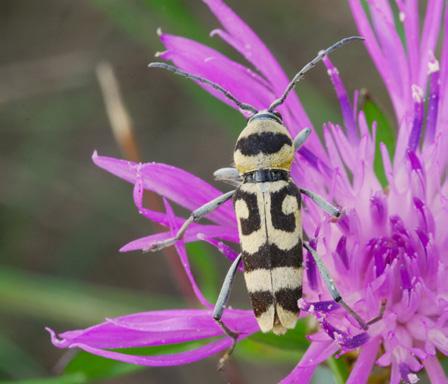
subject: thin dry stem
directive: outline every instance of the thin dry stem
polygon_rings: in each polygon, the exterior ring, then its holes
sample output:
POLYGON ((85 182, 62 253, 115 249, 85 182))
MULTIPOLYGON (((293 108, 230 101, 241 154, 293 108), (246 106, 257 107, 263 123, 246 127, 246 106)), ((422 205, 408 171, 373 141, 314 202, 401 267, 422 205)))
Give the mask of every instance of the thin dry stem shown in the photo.
MULTIPOLYGON (((114 137, 124 158, 136 162, 142 161, 134 133, 132 120, 127 110, 122 97, 117 79, 110 63, 103 62, 97 65, 96 71, 104 101, 108 118, 110 122, 114 137)), ((196 298, 184 269, 177 254, 173 248, 166 248, 161 251, 167 258, 175 279, 185 299, 191 304, 197 304, 196 298)), ((162 200, 155 194, 149 191, 144 191, 144 203, 149 209, 159 211, 163 210, 162 200)), ((155 229, 160 230, 164 228, 154 223, 155 229)))

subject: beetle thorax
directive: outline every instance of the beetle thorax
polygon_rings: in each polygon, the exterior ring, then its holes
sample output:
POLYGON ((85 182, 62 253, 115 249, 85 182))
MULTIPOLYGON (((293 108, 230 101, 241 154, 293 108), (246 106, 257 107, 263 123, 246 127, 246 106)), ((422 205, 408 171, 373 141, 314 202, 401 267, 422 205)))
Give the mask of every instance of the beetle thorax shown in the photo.
POLYGON ((292 140, 286 128, 281 124, 272 119, 255 119, 250 121, 241 133, 237 141, 234 152, 234 160, 235 166, 241 175, 250 172, 261 169, 280 169, 289 171, 294 154, 292 140))

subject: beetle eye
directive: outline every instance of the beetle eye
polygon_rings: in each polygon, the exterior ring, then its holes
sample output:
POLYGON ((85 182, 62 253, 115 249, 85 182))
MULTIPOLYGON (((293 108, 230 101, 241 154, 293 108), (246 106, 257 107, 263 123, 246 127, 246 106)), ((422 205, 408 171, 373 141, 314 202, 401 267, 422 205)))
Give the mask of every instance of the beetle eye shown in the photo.
POLYGON ((273 111, 274 115, 275 115, 281 120, 283 120, 282 116, 279 112, 275 111, 274 113, 273 111))

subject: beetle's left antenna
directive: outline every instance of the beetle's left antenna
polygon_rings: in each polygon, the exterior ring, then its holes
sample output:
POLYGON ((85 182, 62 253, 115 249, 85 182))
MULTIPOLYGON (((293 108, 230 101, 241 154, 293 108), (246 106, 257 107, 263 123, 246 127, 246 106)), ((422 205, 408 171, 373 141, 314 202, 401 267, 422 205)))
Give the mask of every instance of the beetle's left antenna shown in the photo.
POLYGON ((191 74, 181 70, 175 66, 160 62, 153 62, 148 65, 148 67, 153 68, 161 68, 172 72, 180 76, 206 84, 210 86, 216 90, 222 93, 226 97, 232 101, 242 110, 249 111, 255 114, 258 112, 256 108, 249 104, 244 103, 240 101, 229 91, 225 89, 219 85, 209 80, 196 75, 191 74))
POLYGON ((273 112, 276 108, 284 102, 291 91, 300 80, 302 80, 306 73, 310 70, 326 56, 335 50, 339 48, 349 42, 356 40, 364 40, 364 38, 359 36, 352 36, 340 40, 328 48, 319 52, 317 56, 311 61, 302 68, 294 77, 290 82, 282 95, 272 103, 268 109, 269 112, 273 112))

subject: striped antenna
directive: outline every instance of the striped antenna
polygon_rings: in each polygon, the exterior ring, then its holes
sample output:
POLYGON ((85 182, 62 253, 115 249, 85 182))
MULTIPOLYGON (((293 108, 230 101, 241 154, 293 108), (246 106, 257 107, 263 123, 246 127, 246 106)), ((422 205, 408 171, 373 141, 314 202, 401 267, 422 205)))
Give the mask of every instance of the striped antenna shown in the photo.
POLYGON ((181 70, 175 66, 160 62, 153 62, 148 65, 149 68, 159 68, 164 69, 186 78, 206 84, 210 86, 216 90, 220 92, 226 97, 232 101, 242 110, 249 111, 255 114, 258 112, 256 108, 249 104, 244 103, 240 101, 229 91, 225 89, 219 85, 209 80, 196 75, 191 74, 181 70))
POLYGON ((287 97, 291 91, 300 80, 302 80, 306 73, 310 70, 326 56, 335 50, 339 48, 349 42, 356 40, 364 40, 364 38, 359 36, 352 36, 343 39, 337 42, 328 48, 319 52, 317 56, 311 61, 302 68, 294 77, 290 82, 282 95, 272 103, 268 109, 269 112, 272 112, 285 101, 287 97))

